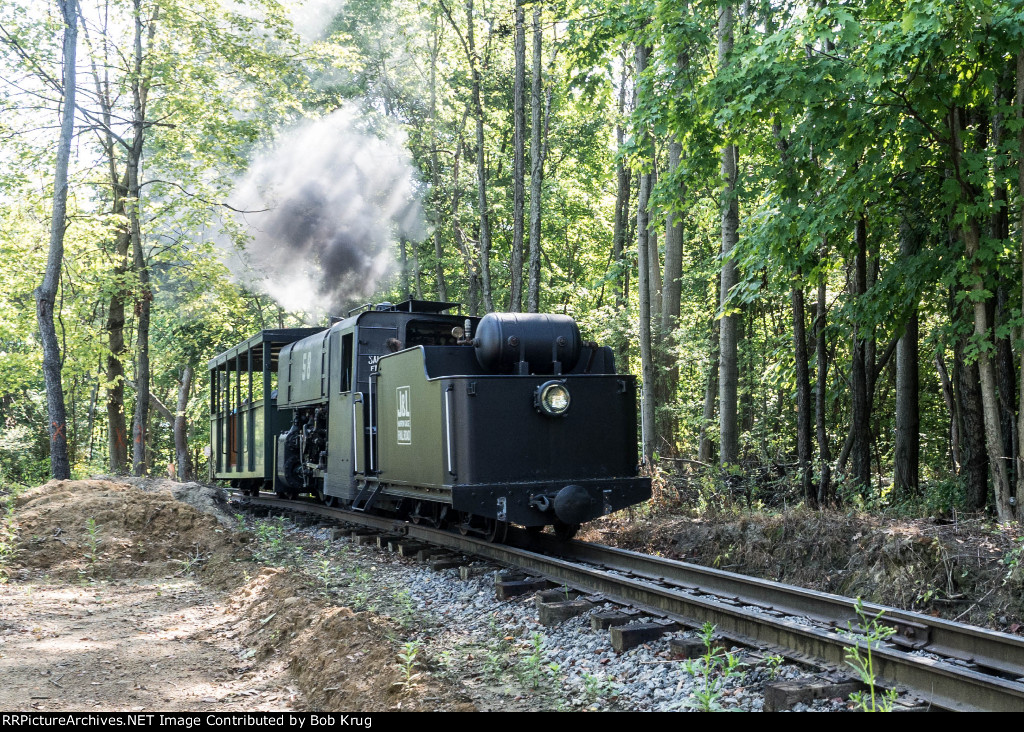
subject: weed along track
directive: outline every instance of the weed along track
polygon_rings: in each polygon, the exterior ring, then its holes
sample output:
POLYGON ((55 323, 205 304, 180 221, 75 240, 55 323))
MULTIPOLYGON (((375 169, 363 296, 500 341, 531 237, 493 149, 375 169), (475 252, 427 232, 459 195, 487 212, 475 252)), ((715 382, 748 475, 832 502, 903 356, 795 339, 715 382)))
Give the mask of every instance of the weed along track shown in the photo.
MULTIPOLYGON (((511 672, 526 691, 561 688, 568 705, 651 709, 702 708, 787 708, 801 704, 845 708, 851 695, 865 703, 961 710, 1024 711, 1024 641, 1014 636, 832 595, 594 544, 558 541, 551 535, 511 531, 507 544, 497 544, 412 524, 280 499, 252 498, 239 504, 257 512, 285 512, 343 542, 340 556, 371 544, 423 561, 433 574, 403 563, 420 579, 400 579, 388 602, 392 614, 432 613, 438 623, 407 641, 404 659, 407 683, 414 683, 416 658, 429 659, 437 670, 466 669, 454 659, 475 661, 480 674, 467 685, 487 686, 511 672), (436 651, 439 640, 448 650, 436 651)), ((347 568, 347 596, 357 604, 380 602, 365 569, 347 568)))

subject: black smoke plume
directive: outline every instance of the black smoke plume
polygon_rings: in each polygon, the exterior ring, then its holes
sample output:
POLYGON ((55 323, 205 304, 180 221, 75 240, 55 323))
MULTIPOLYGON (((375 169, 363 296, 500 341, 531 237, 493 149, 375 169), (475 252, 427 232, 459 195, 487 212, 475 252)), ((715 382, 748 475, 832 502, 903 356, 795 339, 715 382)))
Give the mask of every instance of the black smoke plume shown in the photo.
POLYGON ((247 212, 240 217, 250 238, 238 256, 229 257, 229 266, 242 281, 271 295, 288 311, 302 311, 317 316, 327 313, 337 314, 353 304, 368 299, 393 267, 393 246, 399 235, 414 239, 421 238, 422 217, 410 159, 397 133, 383 139, 357 131, 354 114, 345 109, 320 120, 304 123, 282 134, 271 149, 254 161, 232 197, 232 205, 247 212))

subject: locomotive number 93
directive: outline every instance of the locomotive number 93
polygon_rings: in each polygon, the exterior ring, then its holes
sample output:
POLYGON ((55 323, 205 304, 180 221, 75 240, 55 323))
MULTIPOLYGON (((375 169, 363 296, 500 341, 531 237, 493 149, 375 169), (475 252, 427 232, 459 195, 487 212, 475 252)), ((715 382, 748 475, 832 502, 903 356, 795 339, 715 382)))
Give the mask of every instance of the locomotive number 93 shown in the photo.
POLYGON ((465 318, 450 313, 455 303, 412 300, 360 307, 328 328, 266 329, 210 361, 213 475, 254 496, 266 489, 286 498, 308 493, 333 506, 391 514, 501 540, 510 522, 534 529, 552 525, 559 536, 571 537, 582 523, 650 498, 650 479, 638 475, 636 378, 616 372, 611 349, 582 339, 574 319, 564 315, 504 313, 465 318))

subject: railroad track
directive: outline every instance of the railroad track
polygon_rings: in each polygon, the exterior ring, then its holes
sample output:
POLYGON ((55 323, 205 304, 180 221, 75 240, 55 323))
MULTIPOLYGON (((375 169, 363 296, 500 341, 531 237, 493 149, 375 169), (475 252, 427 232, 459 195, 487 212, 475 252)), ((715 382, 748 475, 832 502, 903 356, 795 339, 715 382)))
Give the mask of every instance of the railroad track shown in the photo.
MULTIPOLYGON (((552 536, 511 529, 505 544, 496 544, 426 526, 303 502, 260 497, 240 499, 244 504, 311 514, 399 535, 513 567, 529 575, 690 627, 713 623, 722 636, 742 646, 784 648, 787 656, 816 660, 835 667, 844 667, 847 649, 856 646, 860 622, 853 599, 601 545, 576 541, 562 542, 552 536)), ((904 690, 939 709, 962 711, 1024 711, 1024 638, 884 606, 864 603, 864 612, 897 630, 894 636, 871 647, 879 686, 904 690)))

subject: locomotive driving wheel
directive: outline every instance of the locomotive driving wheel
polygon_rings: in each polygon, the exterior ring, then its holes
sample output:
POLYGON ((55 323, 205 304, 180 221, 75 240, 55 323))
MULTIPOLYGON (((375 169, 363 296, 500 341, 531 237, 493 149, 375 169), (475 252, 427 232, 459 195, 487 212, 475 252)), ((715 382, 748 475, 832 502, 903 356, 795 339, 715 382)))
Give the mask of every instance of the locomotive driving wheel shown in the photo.
POLYGON ((408 515, 410 521, 415 524, 422 524, 436 528, 446 527, 445 516, 446 511, 441 505, 434 502, 426 501, 416 501, 408 515))
POLYGON ((460 533, 464 536, 472 534, 481 537, 490 543, 501 543, 506 540, 509 526, 509 522, 467 514, 462 514, 458 527, 460 533))
POLYGON ((486 519, 483 537, 489 542, 494 543, 504 543, 507 537, 509 525, 508 521, 500 521, 496 519, 486 519))

